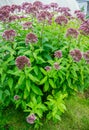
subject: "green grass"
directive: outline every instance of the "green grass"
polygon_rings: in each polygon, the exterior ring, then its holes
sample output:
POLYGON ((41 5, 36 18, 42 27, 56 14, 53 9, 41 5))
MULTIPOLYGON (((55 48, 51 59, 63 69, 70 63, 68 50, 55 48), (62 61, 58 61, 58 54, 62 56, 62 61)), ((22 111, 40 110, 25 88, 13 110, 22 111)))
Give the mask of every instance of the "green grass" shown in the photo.
MULTIPOLYGON (((62 120, 60 121, 56 124, 55 123, 51 121, 47 122, 43 121, 43 126, 38 129, 41 130, 89 130, 89 99, 87 99, 80 97, 74 97, 72 98, 67 100, 66 102, 67 110, 62 116, 62 120)), ((0 130, 34 130, 27 122, 26 124, 25 117, 25 116, 23 112, 19 110, 15 110, 14 107, 8 107, 5 111, 4 109, 2 114, 0 114, 0 130)))

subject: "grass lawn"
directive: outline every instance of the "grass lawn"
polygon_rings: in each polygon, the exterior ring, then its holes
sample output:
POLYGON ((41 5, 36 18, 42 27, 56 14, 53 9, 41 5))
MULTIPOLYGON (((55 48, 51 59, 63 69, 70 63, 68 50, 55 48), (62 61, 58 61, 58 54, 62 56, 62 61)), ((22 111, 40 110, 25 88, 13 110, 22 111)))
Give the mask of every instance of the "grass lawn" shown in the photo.
MULTIPOLYGON (((43 121, 43 126, 40 127, 39 130, 89 130, 89 99, 86 99, 82 97, 72 97, 72 98, 67 100, 66 102, 67 110, 64 114, 63 116, 62 114, 62 120, 56 124, 55 123, 51 121, 47 122, 43 121)), ((25 116, 23 112, 19 110, 15 110, 14 107, 9 107, 5 110, 3 110, 3 114, 0 114, 0 130, 34 130, 34 128, 27 123, 26 124, 25 117, 25 116)))

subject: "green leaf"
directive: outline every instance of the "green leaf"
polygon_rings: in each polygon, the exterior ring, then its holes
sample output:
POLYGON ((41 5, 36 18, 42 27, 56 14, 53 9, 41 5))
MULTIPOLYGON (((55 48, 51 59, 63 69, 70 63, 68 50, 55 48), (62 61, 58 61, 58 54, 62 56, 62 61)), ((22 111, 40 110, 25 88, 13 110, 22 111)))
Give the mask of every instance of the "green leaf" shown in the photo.
POLYGON ((71 79, 69 77, 67 81, 68 82, 68 86, 71 87, 71 79))
POLYGON ((44 85, 44 92, 48 91, 49 87, 49 82, 47 80, 44 85))
POLYGON ((24 91, 24 99, 28 99, 27 98, 29 94, 28 90, 26 88, 24 91))
POLYGON ((13 85, 13 78, 9 78, 8 81, 9 88, 12 89, 13 85))
POLYGON ((45 53, 44 56, 47 60, 52 60, 52 58, 49 54, 45 53))
POLYGON ((26 75, 22 74, 19 79, 18 81, 18 85, 21 85, 23 82, 25 78, 25 76, 26 75))
POLYGON ((4 92, 6 96, 10 96, 10 94, 9 90, 6 89, 4 92))
POLYGON ((34 93, 38 95, 43 95, 43 94, 40 88, 36 86, 33 84, 31 88, 34 93))
POLYGON ((49 79, 49 84, 50 84, 52 88, 56 88, 56 86, 53 80, 51 79, 49 79))
POLYGON ((4 91, 0 90, 0 99, 2 102, 2 96, 3 92, 4 91))
POLYGON ((38 72, 39 70, 37 66, 34 66, 34 71, 37 76, 38 74, 38 72))
POLYGON ((35 53, 33 53, 34 58, 37 59, 37 54, 35 53))
POLYGON ((47 76, 46 76, 40 81, 40 85, 44 84, 47 80, 47 76))
POLYGON ((19 76, 21 74, 19 72, 21 71, 15 71, 15 72, 11 70, 8 70, 7 73, 12 75, 19 76))
POLYGON ((1 82, 3 83, 5 81, 6 75, 4 72, 1 77, 1 82))
POLYGON ((47 75, 46 69, 45 71, 43 68, 40 68, 41 72, 45 75, 47 75))
POLYGON ((37 63, 41 64, 46 62, 40 57, 37 57, 37 63))
POLYGON ((60 121, 61 121, 61 117, 57 114, 56 113, 55 118, 58 119, 60 121))
POLYGON ((39 82, 39 81, 36 77, 31 74, 29 74, 29 78, 34 82, 39 82))
POLYGON ((31 83, 29 79, 27 79, 26 82, 26 88, 28 91, 29 93, 30 91, 31 83))
POLYGON ((31 55, 31 51, 27 50, 29 51, 25 51, 24 54, 25 55, 31 55))

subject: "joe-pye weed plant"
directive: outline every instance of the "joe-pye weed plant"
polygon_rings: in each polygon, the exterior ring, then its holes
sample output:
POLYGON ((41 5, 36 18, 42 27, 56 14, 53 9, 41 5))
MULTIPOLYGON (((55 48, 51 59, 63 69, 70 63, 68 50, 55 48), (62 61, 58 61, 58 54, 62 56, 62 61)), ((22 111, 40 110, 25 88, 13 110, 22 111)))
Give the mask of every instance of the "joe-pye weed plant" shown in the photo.
POLYGON ((26 2, 19 6, 19 5, 4 6, 0 8, 0 23, 1 27, 0 36, 0 106, 3 108, 11 104, 12 104, 26 112, 26 121, 30 124, 34 124, 37 129, 41 123, 41 119, 44 118, 47 120, 53 119, 54 121, 61 120, 60 116, 66 109, 64 100, 70 95, 74 94, 74 93, 79 91, 83 92, 89 85, 89 40, 88 42, 89 34, 89 20, 85 16, 83 12, 79 11, 75 11, 73 16, 72 16, 69 8, 65 7, 61 7, 56 3, 52 3, 48 5, 44 5, 41 1, 37 1, 33 3, 28 3, 26 2))

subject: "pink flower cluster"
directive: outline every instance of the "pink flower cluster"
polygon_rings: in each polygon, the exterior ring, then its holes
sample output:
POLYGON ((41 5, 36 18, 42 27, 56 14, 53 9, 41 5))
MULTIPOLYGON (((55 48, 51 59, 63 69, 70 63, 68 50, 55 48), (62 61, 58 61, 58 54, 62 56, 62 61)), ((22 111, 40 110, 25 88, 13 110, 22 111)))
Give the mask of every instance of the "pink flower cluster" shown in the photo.
POLYGON ((60 7, 59 6, 58 11, 62 13, 69 12, 71 10, 67 7, 60 7))
POLYGON ((79 20, 84 21, 85 21, 85 16, 86 16, 83 11, 82 13, 80 10, 77 10, 74 12, 79 20))
POLYGON ((30 6, 32 6, 32 4, 28 2, 23 2, 21 7, 22 7, 23 10, 25 10, 30 6))
POLYGON ((21 11, 21 7, 22 6, 13 4, 12 6, 11 4, 10 10, 13 14, 14 11, 16 11, 20 12, 21 11))
POLYGON ((79 29, 81 33, 81 34, 85 35, 89 35, 89 20, 87 20, 81 24, 79 29))
POLYGON ((60 50, 56 51, 55 50, 54 56, 57 58, 61 58, 62 56, 62 51, 60 50))
POLYGON ((21 9, 21 6, 17 5, 10 5, 12 6, 7 5, 6 6, 2 6, 0 9, 0 20, 4 22, 8 21, 9 16, 10 18, 11 13, 14 13, 14 11, 19 11, 20 13, 21 9))
POLYGON ((33 4, 34 7, 35 5, 38 9, 42 9, 43 7, 43 3, 39 1, 35 1, 33 4))
POLYGON ((72 28, 69 28, 66 33, 66 37, 70 37, 77 38, 79 34, 79 33, 76 29, 72 28))
POLYGON ((4 6, 0 8, 0 21, 6 22, 8 18, 10 15, 10 10, 9 6, 4 6))
POLYGON ((57 70, 61 69, 60 68, 59 63, 55 62, 54 64, 54 68, 57 70))
POLYGON ((37 6, 31 5, 29 5, 25 10, 26 13, 29 14, 34 15, 32 16, 37 16, 38 12, 38 10, 37 6))
POLYGON ((51 23, 53 15, 49 12, 47 11, 40 11, 37 18, 38 18, 39 21, 48 21, 46 22, 51 23))
POLYGON ((74 61, 79 62, 82 58, 82 54, 80 50, 76 49, 75 49, 71 51, 70 50, 70 55, 71 55, 74 61))
POLYGON ((51 6, 47 4, 43 5, 43 10, 47 11, 47 10, 51 9, 51 6))
POLYGON ((14 98, 14 100, 19 100, 20 99, 19 95, 15 95, 14 98))
POLYGON ((32 22, 26 22, 22 25, 23 27, 23 29, 28 29, 32 28, 32 22))
POLYGON ((59 7, 57 10, 57 12, 60 12, 61 14, 62 15, 69 19, 73 18, 72 17, 71 12, 70 14, 70 9, 67 7, 59 7))
POLYGON ((51 67, 50 66, 46 66, 45 69, 46 71, 50 71, 51 69, 51 67))
POLYGON ((30 67, 31 65, 30 60, 25 56, 20 56, 16 58, 16 66, 20 69, 24 69, 25 65, 26 66, 30 67))
POLYGON ((27 123, 31 124, 35 124, 34 123, 37 118, 35 114, 30 114, 26 119, 27 123))
POLYGON ((83 56, 87 63, 89 64, 89 49, 87 52, 83 53, 83 56))
POLYGON ((57 18, 55 20, 56 23, 60 25, 66 25, 68 23, 68 19, 64 16, 57 16, 57 18))
POLYGON ((8 19, 9 22, 11 22, 19 19, 19 16, 15 15, 10 15, 8 19))
MULTIPOLYGON (((55 62, 53 67, 57 70, 61 69, 60 68, 60 67, 59 63, 55 62)), ((46 66, 45 69, 47 71, 49 71, 53 68, 50 66, 46 66)))
POLYGON ((58 4, 56 3, 51 3, 50 6, 51 7, 54 9, 58 8, 58 4))
POLYGON ((2 33, 2 37, 6 40, 13 41, 15 36, 16 36, 16 34, 15 30, 5 30, 3 34, 2 33))
POLYGON ((25 40, 28 45, 29 41, 31 43, 36 43, 38 40, 37 36, 35 35, 36 34, 30 33, 26 35, 26 40, 25 40))

